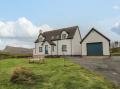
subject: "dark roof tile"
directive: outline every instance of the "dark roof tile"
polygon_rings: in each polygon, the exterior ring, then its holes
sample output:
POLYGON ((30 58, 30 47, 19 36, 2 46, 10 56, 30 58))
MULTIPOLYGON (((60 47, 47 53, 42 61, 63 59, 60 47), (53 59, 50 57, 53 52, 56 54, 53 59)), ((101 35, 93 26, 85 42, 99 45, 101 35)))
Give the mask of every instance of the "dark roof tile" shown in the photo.
MULTIPOLYGON (((64 30, 65 31, 69 34, 68 35, 67 39, 73 39, 75 33, 77 28, 78 28, 78 26, 74 26, 72 27, 64 28, 50 31, 44 32, 43 32, 42 36, 45 37, 45 41, 48 41, 52 46, 53 44, 52 40, 53 41, 62 39, 61 38, 61 34, 64 30)), ((35 42, 36 43, 38 43, 40 41, 37 39, 35 42)), ((39 38, 39 36, 42 34, 39 34, 38 39, 39 38)))

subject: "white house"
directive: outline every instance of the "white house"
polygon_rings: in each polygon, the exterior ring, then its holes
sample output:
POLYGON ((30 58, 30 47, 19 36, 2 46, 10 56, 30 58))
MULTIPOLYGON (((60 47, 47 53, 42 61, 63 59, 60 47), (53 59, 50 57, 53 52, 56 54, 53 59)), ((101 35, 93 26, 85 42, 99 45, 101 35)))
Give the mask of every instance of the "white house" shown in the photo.
POLYGON ((50 56, 59 56, 63 55, 72 56, 76 56, 80 55, 87 56, 97 56, 110 55, 109 46, 110 48, 110 40, 102 34, 93 28, 82 40, 81 36, 80 31, 78 26, 73 26, 75 27, 71 27, 59 29, 45 32, 40 31, 39 35, 36 41, 35 42, 35 47, 33 51, 33 56, 45 55, 50 56))
POLYGON ((35 42, 35 47, 33 51, 33 55, 36 56, 44 54, 45 55, 51 55, 55 56, 66 55, 70 56, 75 55, 81 55, 81 45, 80 43, 82 39, 81 38, 80 31, 78 26, 74 26, 74 27, 63 28, 61 29, 55 30, 44 32, 42 34, 41 30, 40 33, 36 41, 35 42))
POLYGON ((82 55, 85 56, 106 56, 110 55, 110 40, 105 36, 96 30, 97 29, 92 28, 88 33, 82 40, 81 42, 82 48, 82 55))

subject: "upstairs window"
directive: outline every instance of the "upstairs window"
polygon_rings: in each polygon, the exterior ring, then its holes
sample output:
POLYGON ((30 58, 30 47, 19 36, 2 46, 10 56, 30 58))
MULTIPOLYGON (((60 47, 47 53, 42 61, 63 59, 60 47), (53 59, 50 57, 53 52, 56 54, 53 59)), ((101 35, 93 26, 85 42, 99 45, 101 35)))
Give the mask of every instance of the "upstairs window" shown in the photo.
POLYGON ((66 52, 67 50, 67 45, 62 45, 62 52, 66 52))
POLYGON ((42 47, 39 47, 39 52, 42 52, 42 47))
POLYGON ((62 39, 66 39, 66 34, 62 34, 62 39))

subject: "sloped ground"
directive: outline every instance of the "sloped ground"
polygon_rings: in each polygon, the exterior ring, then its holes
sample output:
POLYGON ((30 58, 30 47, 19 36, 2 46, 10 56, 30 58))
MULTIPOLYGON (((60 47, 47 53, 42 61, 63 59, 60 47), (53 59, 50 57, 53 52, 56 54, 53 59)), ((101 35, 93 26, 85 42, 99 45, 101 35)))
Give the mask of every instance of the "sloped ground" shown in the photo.
POLYGON ((81 57, 83 58, 75 57, 68 58, 70 59, 76 63, 79 64, 84 67, 88 69, 96 72, 103 75, 104 76, 106 76, 104 77, 110 80, 116 84, 116 85, 120 85, 120 57, 119 56, 115 56, 113 57, 108 58, 106 57, 81 57))

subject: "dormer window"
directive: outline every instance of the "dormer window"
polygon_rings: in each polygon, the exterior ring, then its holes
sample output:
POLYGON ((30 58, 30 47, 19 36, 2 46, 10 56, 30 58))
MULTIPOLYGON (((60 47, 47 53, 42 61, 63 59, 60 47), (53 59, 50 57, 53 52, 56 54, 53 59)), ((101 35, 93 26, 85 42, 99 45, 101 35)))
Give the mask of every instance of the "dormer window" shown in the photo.
POLYGON ((62 39, 66 39, 66 34, 62 34, 62 39))
POLYGON ((44 40, 43 39, 41 36, 39 39, 40 42, 44 40))
POLYGON ((42 42, 45 38, 45 36, 44 38, 41 34, 39 37, 39 42, 42 42))
POLYGON ((61 34, 61 39, 63 40, 67 38, 68 37, 68 33, 65 31, 64 30, 61 34))

